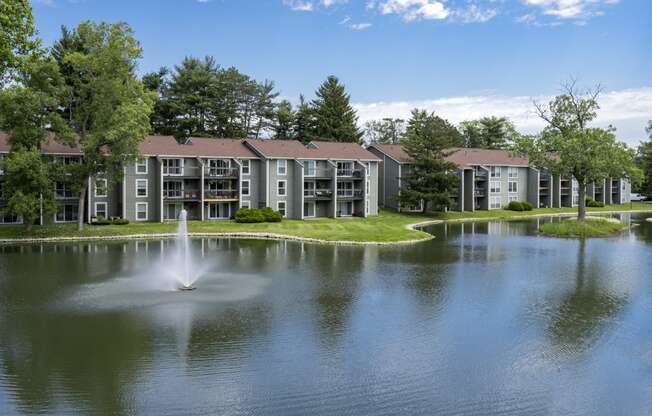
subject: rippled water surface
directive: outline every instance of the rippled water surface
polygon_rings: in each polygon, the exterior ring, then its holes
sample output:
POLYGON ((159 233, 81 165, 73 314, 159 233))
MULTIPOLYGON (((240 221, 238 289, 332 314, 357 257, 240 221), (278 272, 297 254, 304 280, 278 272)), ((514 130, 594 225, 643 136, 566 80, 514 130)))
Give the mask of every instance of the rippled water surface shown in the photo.
POLYGON ((240 240, 193 240, 200 276, 195 292, 169 292, 158 283, 165 273, 172 242, 142 242, 0 247, 0 414, 227 415, 509 415, 650 415, 652 411, 652 224, 642 216, 625 217, 632 227, 620 237, 582 242, 537 236, 537 220, 439 225, 430 229, 437 239, 417 245, 393 247, 337 247, 285 242, 240 240))

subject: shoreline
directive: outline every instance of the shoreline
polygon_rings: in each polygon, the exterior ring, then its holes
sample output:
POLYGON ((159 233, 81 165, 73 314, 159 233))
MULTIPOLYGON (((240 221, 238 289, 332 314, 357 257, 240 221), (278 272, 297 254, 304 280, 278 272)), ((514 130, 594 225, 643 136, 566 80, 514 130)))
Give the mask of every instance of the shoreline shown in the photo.
MULTIPOLYGON (((308 237, 295 236, 278 233, 254 232, 189 232, 188 237, 193 238, 247 239, 305 242, 317 244, 348 246, 393 246, 415 244, 435 239, 435 236, 429 234, 423 238, 392 241, 366 241, 344 240, 327 240, 308 237)), ((152 233, 148 234, 114 235, 110 236, 82 236, 48 237, 6 238, 0 238, 0 245, 13 245, 70 242, 121 241, 142 240, 159 240, 176 238, 176 233, 152 233)), ((520 220, 534 218, 572 217, 578 215, 574 213, 545 213, 541 214, 522 215, 503 217, 474 217, 450 219, 434 219, 408 224, 403 227, 408 230, 424 232, 420 229, 428 226, 446 223, 502 221, 520 220)), ((591 212, 591 215, 603 215, 629 213, 652 213, 652 209, 647 210, 621 210, 598 212, 591 212)), ((645 220, 652 222, 652 217, 645 220)))

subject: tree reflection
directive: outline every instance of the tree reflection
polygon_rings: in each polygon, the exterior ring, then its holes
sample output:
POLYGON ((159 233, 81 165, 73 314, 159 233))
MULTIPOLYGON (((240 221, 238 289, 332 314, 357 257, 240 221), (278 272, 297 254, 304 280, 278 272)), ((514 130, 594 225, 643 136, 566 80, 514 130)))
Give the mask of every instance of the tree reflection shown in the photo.
POLYGON ((608 329, 609 324, 622 309, 626 302, 626 298, 610 291, 604 287, 605 277, 602 267, 596 262, 587 262, 586 255, 586 244, 585 240, 579 240, 574 289, 564 296, 552 321, 549 326, 548 330, 556 345, 563 349, 579 353, 592 347, 595 343, 608 329))

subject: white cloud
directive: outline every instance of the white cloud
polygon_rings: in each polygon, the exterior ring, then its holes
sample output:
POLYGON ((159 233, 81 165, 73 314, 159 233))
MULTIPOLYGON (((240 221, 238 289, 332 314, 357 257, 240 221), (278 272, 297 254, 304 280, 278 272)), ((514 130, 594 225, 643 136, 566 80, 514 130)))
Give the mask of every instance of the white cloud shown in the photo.
POLYGON ((450 12, 445 6, 442 1, 432 0, 383 0, 377 2, 373 0, 367 4, 376 7, 383 15, 392 14, 400 15, 406 22, 423 19, 428 20, 440 20, 445 19, 449 16, 450 12))
MULTIPOLYGON (((569 20, 581 24, 585 23, 590 18, 603 15, 602 8, 607 5, 616 5, 621 0, 521 0, 524 5, 531 7, 542 15, 551 17, 560 20, 569 20)), ((537 22, 537 20, 530 18, 523 23, 531 24, 537 22)), ((532 13, 528 16, 534 16, 532 13)))
POLYGON ((498 15, 498 9, 494 8, 483 8, 474 3, 470 3, 467 7, 458 9, 454 9, 452 12, 452 16, 454 19, 463 23, 483 23, 488 21, 498 15))
POLYGON ((283 4, 289 7, 295 11, 299 11, 310 12, 316 10, 320 6, 325 8, 329 8, 335 5, 348 3, 348 0, 283 0, 283 4))
MULTIPOLYGON (((408 118, 412 109, 417 108, 432 111, 456 124, 464 120, 475 119, 485 116, 503 116, 509 118, 523 133, 534 133, 540 131, 544 126, 543 122, 534 114, 532 100, 547 103, 551 96, 528 97, 524 96, 477 95, 469 96, 451 97, 427 100, 362 103, 354 104, 361 124, 370 120, 388 117, 408 118)), ((631 145, 635 145, 646 136, 644 128, 648 120, 652 119, 652 87, 637 88, 603 93, 599 100, 601 105, 595 125, 604 127, 611 125, 617 128, 617 136, 631 145)))
POLYGON ((339 22, 339 24, 344 26, 352 30, 364 30, 369 28, 372 27, 372 23, 353 23, 350 16, 346 16, 344 19, 339 22))

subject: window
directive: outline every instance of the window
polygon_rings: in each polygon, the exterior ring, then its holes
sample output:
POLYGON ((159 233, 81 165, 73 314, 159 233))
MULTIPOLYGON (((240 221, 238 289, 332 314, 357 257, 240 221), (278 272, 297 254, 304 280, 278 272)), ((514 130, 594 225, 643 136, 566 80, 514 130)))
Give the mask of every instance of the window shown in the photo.
POLYGON ((240 205, 242 209, 243 208, 250 208, 251 204, 250 206, 250 201, 241 201, 240 205))
POLYGON ((20 216, 9 214, 5 214, 7 215, 0 215, 0 223, 3 224, 15 224, 22 223, 22 219, 20 216))
POLYGON ((490 192, 493 193, 500 193, 501 191, 501 182, 499 181, 490 181, 490 192))
POLYGON ((514 181, 509 181, 508 184, 508 192, 511 193, 517 193, 518 191, 518 182, 514 181))
POLYGON ((55 158, 55 162, 60 163, 65 165, 76 164, 80 162, 80 157, 78 156, 56 156, 55 158))
POLYGON ((573 195, 573 200, 572 204, 575 205, 579 205, 579 195, 573 195))
POLYGON ((241 161, 242 165, 242 174, 245 175, 249 175, 250 173, 250 160, 243 160, 241 161))
POLYGON ((313 202, 306 202, 304 203, 303 212, 303 216, 307 218, 310 218, 315 217, 315 203, 313 202))
POLYGON ((353 214, 353 202, 351 201, 338 201, 337 206, 337 215, 340 216, 352 216, 353 214))
POLYGON ((277 175, 286 175, 287 173, 287 160, 277 160, 277 175))
POLYGON ((166 203, 164 206, 164 220, 177 220, 183 207, 183 203, 166 203))
POLYGON ((337 175, 340 176, 353 176, 353 163, 351 162, 338 162, 337 165, 337 175))
POLYGON ((136 174, 147 174, 148 172, 148 162, 147 158, 141 158, 136 161, 135 168, 136 174))
POLYGON ((108 187, 107 179, 100 178, 102 179, 96 179, 95 182, 95 188, 94 193, 95 197, 107 197, 108 187))
POLYGON ((178 176, 183 176, 183 167, 184 163, 183 159, 175 158, 177 159, 162 159, 163 167, 163 175, 178 176))
POLYGON ((65 183, 59 182, 55 182, 55 197, 59 199, 68 198, 75 198, 71 190, 67 187, 65 183))
POLYGON ((211 203, 209 206, 208 219, 228 219, 230 216, 230 204, 226 204, 211 203))
POLYGON ((55 222, 73 222, 78 220, 78 204, 63 204, 58 207, 58 210, 55 216, 55 222))
POLYGON ((277 211, 284 217, 286 217, 286 202, 284 201, 277 201, 277 211))
POLYGON ((353 195, 353 182, 338 182, 337 185, 337 196, 340 197, 352 197, 353 195))
POLYGON ((518 178, 518 168, 513 167, 509 167, 508 170, 508 178, 513 179, 518 178))
POLYGON ((305 181, 304 184, 304 196, 308 196, 313 197, 315 196, 315 182, 313 181, 305 181))
POLYGON ((284 180, 281 180, 277 181, 277 195, 280 196, 286 196, 287 192, 286 181, 284 180))
POLYGON ((230 176, 231 172, 231 164, 230 160, 226 159, 208 159, 208 172, 209 176, 230 176))
POLYGON ((148 203, 144 202, 139 202, 135 204, 136 212, 136 220, 139 221, 147 221, 148 219, 148 203))
POLYGON ((105 202, 97 202, 95 203, 94 212, 94 216, 97 218, 108 218, 107 211, 107 203, 105 202))
POLYGON ((498 166, 490 166, 489 169, 491 178, 501 178, 501 168, 498 166))
POLYGON ((496 196, 492 196, 494 197, 490 197, 490 209, 497 209, 501 208, 501 198, 496 196))
POLYGON ((148 195, 148 180, 146 179, 137 179, 136 182, 136 197, 147 197, 148 195))
POLYGON ((163 194, 164 198, 183 198, 183 181, 164 181, 163 184, 163 194))
POLYGON ((3 162, 5 157, 5 154, 0 154, 0 175, 4 174, 3 166, 3 162))
POLYGON ((241 190, 243 196, 249 196, 250 194, 250 181, 248 180, 242 180, 241 190))
POLYGON ((309 160, 310 161, 304 161, 304 172, 306 177, 312 177, 316 176, 316 161, 312 160, 313 161, 309 160))

